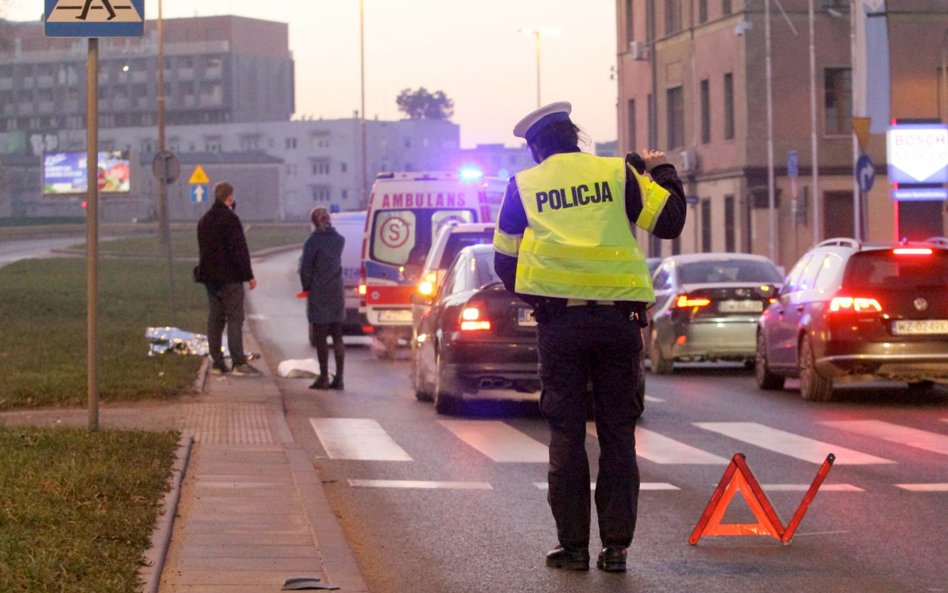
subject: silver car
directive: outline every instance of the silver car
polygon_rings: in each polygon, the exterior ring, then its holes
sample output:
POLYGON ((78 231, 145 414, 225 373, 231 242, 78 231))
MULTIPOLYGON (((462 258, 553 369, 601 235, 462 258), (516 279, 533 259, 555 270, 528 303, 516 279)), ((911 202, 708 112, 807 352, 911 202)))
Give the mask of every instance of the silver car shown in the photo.
POLYGON ((656 298, 656 305, 651 309, 647 345, 652 373, 668 374, 673 371, 675 362, 719 361, 739 361, 752 368, 756 350, 756 326, 758 318, 782 282, 782 274, 772 261, 762 256, 737 253, 704 253, 665 257, 653 275, 656 298))

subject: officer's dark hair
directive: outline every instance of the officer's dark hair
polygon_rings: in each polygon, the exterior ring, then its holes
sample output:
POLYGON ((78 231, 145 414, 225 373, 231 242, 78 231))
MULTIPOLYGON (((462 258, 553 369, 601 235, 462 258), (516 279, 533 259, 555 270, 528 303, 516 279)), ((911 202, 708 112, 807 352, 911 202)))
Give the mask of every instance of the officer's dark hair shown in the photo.
POLYGON ((564 120, 550 123, 537 132, 530 144, 532 151, 539 162, 548 156, 553 154, 578 151, 581 133, 579 128, 571 120, 564 120))

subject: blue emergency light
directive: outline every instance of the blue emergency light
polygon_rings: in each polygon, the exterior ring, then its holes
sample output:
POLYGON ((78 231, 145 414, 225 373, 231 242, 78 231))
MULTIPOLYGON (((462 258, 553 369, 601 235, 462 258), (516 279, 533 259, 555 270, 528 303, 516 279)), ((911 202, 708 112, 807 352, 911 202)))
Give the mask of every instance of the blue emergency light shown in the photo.
POLYGON ((483 176, 483 172, 479 168, 472 166, 464 166, 459 170, 458 174, 461 179, 465 181, 475 181, 481 179, 483 176))

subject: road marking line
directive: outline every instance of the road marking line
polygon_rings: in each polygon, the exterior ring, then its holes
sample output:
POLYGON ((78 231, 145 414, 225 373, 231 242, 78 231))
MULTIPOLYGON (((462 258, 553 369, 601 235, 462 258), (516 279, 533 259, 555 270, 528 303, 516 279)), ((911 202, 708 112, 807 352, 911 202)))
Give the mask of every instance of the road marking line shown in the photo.
MULTIPOLYGON (((640 484, 640 491, 677 491, 681 489, 669 483, 657 482, 644 482, 640 484)), ((541 490, 548 490, 549 486, 548 482, 535 482, 534 486, 541 490)), ((591 490, 595 490, 596 484, 597 483, 593 482, 590 485, 591 490)))
POLYGON ((948 483, 910 484, 894 484, 899 488, 909 491, 916 492, 948 492, 948 483))
POLYGON ((548 446, 532 438, 501 421, 461 420, 441 420, 438 422, 467 444, 496 462, 505 463, 526 462, 547 463, 549 459, 548 446))
MULTIPOLYGON (((761 484, 762 490, 777 492, 805 492, 810 488, 811 484, 761 484)), ((865 492, 865 490, 856 486, 847 483, 829 484, 824 483, 819 487, 819 492, 865 492)))
MULTIPOLYGON (((637 456, 659 464, 693 464, 726 465, 729 460, 685 444, 655 432, 636 427, 636 450, 637 456)), ((598 438, 595 422, 587 422, 587 433, 598 438)))
POLYGON ((474 490, 492 490, 491 484, 483 482, 461 482, 439 481, 399 480, 348 479, 348 484, 352 487, 381 488, 412 489, 431 489, 474 490))
POLYGON ((412 461, 411 457, 393 440, 375 420, 358 418, 310 418, 310 422, 329 457, 335 459, 390 461, 412 461))
POLYGON ((854 421, 830 421, 820 422, 820 424, 908 446, 948 456, 948 436, 925 431, 877 420, 856 420, 854 421))
POLYGON ((713 422, 711 423, 693 423, 699 427, 714 432, 769 450, 812 463, 821 464, 830 452, 836 456, 835 465, 887 464, 896 462, 829 443, 820 441, 753 422, 713 422))

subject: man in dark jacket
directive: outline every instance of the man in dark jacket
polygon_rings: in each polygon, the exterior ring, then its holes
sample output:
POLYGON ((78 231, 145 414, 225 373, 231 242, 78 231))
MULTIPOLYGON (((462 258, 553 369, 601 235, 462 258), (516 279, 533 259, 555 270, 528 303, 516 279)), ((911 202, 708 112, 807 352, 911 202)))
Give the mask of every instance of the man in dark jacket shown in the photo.
POLYGON ((235 375, 259 375, 260 371, 248 364, 243 346, 242 327, 244 316, 244 282, 248 282, 251 290, 256 286, 242 224, 235 212, 234 188, 229 182, 220 182, 214 186, 215 202, 198 223, 197 233, 199 252, 198 280, 205 284, 209 301, 208 327, 207 332, 209 352, 213 362, 211 372, 217 374, 223 374, 231 371, 225 363, 222 348, 223 330, 227 327, 228 345, 235 375))
POLYGON ((315 389, 344 389, 343 377, 345 348, 342 335, 342 324, 345 320, 345 300, 341 260, 345 239, 331 224, 330 215, 326 208, 318 207, 311 211, 312 232, 305 242, 299 272, 302 287, 307 293, 307 315, 309 323, 313 326, 320 375, 309 388, 315 389), (328 335, 332 335, 336 373, 331 382, 328 377, 328 335))

